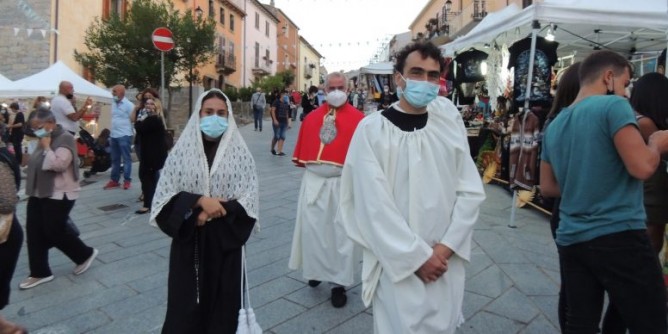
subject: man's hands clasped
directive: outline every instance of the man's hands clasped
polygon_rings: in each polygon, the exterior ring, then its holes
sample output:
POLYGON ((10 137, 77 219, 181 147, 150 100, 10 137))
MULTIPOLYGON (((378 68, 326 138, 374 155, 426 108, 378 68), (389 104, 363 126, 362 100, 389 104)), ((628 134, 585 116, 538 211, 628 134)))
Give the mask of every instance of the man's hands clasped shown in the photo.
POLYGON ((435 281, 441 277, 448 269, 448 261, 454 252, 449 248, 442 244, 436 244, 433 248, 433 252, 430 258, 416 271, 416 275, 425 283, 430 283, 435 281))

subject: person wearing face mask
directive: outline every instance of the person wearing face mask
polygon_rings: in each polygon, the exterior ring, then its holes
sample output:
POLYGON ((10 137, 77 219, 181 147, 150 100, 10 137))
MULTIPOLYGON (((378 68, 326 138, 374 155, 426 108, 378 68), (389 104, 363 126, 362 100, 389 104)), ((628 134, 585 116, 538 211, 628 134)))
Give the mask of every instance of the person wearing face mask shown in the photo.
POLYGON ((341 172, 353 133, 364 115, 347 102, 346 85, 348 81, 341 72, 333 72, 327 76, 325 83, 327 94, 327 102, 311 112, 306 116, 300 129, 292 160, 299 167, 305 168, 300 191, 289 268, 295 270, 302 268, 304 277, 312 288, 324 281, 330 282, 332 305, 337 308, 343 307, 347 301, 345 287, 353 284, 354 265, 360 260, 354 256, 354 245, 337 222, 337 215, 341 172))
POLYGON ((74 97, 74 89, 72 83, 63 80, 59 85, 59 94, 51 100, 51 109, 56 119, 57 124, 61 125, 64 129, 73 135, 79 131, 79 120, 92 104, 92 99, 88 98, 80 109, 77 111, 73 103, 74 97))
POLYGON ((285 139, 285 133, 291 126, 291 103, 289 94, 287 90, 284 90, 278 99, 273 102, 270 111, 272 122, 274 135, 272 139, 271 148, 271 152, 273 155, 284 156, 286 155, 283 150, 285 139), (278 151, 276 151, 276 146, 278 146, 278 151))
POLYGON ((167 311, 162 334, 208 333, 235 333, 240 306, 242 246, 246 243, 258 218, 259 202, 257 173, 253 157, 237 128, 229 99, 220 90, 214 89, 201 94, 190 119, 164 164, 152 204, 150 221, 173 239, 170 254, 168 282, 167 311))
POLYGON ((164 139, 166 130, 161 110, 157 108, 155 101, 151 98, 144 100, 144 108, 146 115, 142 121, 135 123, 136 134, 142 138, 140 143, 142 154, 139 159, 139 176, 141 184, 143 196, 143 207, 135 212, 137 214, 149 213, 159 175, 159 171, 163 166, 168 153, 166 144, 164 139))
POLYGON ((482 182, 470 154, 465 127, 459 112, 449 99, 438 96, 440 75, 445 65, 440 50, 430 42, 416 42, 397 52, 394 79, 400 99, 384 111, 370 114, 359 124, 352 139, 341 177, 340 210, 342 223, 349 237, 363 248, 362 300, 366 306, 373 304, 374 333, 434 333, 453 334, 464 320, 462 314, 465 278, 465 263, 470 260, 473 227, 478 217, 479 207, 485 198, 482 182))
POLYGON ((56 123, 54 114, 45 107, 40 107, 31 121, 34 135, 39 139, 38 147, 30 157, 27 169, 25 194, 29 196, 27 207, 26 226, 28 244, 29 276, 18 285, 22 289, 28 289, 52 281, 54 277, 49 265, 49 249, 55 247, 61 251, 77 265, 73 271, 74 275, 81 275, 89 268, 98 254, 98 250, 86 245, 67 223, 70 212, 79 196, 80 189, 79 180, 79 165, 74 137, 56 123))
POLYGON ((668 130, 657 131, 648 136, 646 143, 639 129, 634 112, 625 95, 633 70, 625 57, 612 51, 598 51, 590 55, 581 63, 579 71, 580 90, 574 101, 551 122, 544 135, 540 168, 540 183, 541 195, 549 197, 561 197, 559 226, 556 232, 563 282, 568 288, 566 292, 567 306, 566 333, 593 333, 597 331, 606 292, 630 333, 666 333, 666 293, 660 267, 647 235, 645 221, 647 217, 643 203, 643 181, 654 175, 662 156, 668 152, 668 130))
POLYGON ((112 88, 112 93, 113 99, 111 111, 111 130, 110 141, 112 165, 111 168, 111 178, 103 188, 107 190, 121 187, 120 178, 121 160, 123 164, 123 189, 128 190, 131 186, 132 163, 131 152, 132 140, 133 134, 131 117, 134 106, 125 96, 125 87, 122 85, 117 85, 112 88))

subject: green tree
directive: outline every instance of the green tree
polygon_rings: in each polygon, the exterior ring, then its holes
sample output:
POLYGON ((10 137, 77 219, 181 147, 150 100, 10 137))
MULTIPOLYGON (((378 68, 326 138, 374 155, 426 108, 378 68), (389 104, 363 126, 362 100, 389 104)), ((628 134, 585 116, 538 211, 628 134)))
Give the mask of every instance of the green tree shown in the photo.
POLYGON ((176 77, 178 73, 186 73, 186 80, 192 84, 198 81, 198 73, 193 69, 211 61, 216 53, 215 38, 215 22, 209 18, 205 19, 195 18, 189 12, 182 14, 176 9, 171 1, 134 0, 123 19, 115 13, 107 19, 96 18, 87 30, 84 43, 88 50, 84 51, 74 50, 74 56, 77 62, 90 69, 98 80, 108 86, 119 84, 139 89, 147 87, 160 87, 161 82, 160 63, 160 51, 153 46, 151 38, 152 33, 156 28, 164 26, 172 30, 176 47, 171 51, 165 53, 165 82, 168 88, 180 85, 176 77))

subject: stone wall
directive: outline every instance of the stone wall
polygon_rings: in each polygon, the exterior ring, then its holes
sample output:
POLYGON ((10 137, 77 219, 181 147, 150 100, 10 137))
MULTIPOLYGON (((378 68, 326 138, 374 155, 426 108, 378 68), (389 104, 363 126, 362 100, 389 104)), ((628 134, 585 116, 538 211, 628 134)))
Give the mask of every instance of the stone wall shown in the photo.
MULTIPOLYGON (((168 128, 173 129, 177 137, 178 137, 187 123, 189 118, 188 103, 188 87, 184 87, 180 89, 172 91, 172 106, 167 117, 168 121, 168 128)), ((235 119, 238 126, 241 126, 253 122, 252 110, 249 102, 232 102, 232 109, 235 115, 235 119)), ((204 89, 200 87, 193 87, 193 104, 195 104, 198 97, 204 89)), ((269 113, 267 109, 264 116, 268 117, 269 113)))
POLYGON ((22 2, 29 5, 20 9, 18 1, 1 0, 0 5, 0 73, 11 80, 17 80, 29 76, 49 67, 51 32, 47 32, 46 37, 42 36, 40 29, 48 29, 51 16, 51 0, 26 0, 22 2), (26 29, 33 29, 32 34, 28 37, 26 29), (20 28, 18 34, 14 36, 14 28, 20 28), (32 17, 27 14, 32 12, 37 15, 32 17))

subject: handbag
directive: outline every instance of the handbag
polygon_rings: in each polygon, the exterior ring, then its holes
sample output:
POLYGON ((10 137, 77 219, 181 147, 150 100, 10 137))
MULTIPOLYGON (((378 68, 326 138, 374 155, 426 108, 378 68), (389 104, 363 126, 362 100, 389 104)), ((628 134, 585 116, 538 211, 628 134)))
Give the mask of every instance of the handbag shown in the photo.
POLYGON ((0 244, 2 244, 6 242, 10 233, 13 222, 13 213, 9 213, 11 214, 4 214, 0 215, 0 244))
POLYGON ((164 138, 165 145, 167 150, 168 151, 172 149, 174 144, 174 140, 173 136, 171 132, 167 130, 167 126, 164 117, 160 116, 162 120, 165 131, 164 138))
POLYGON ((262 330, 257 321, 253 310, 250 304, 249 291, 249 287, 247 277, 247 271, 245 251, 245 246, 242 246, 241 281, 241 308, 239 311, 238 324, 236 334, 261 334, 262 330))

